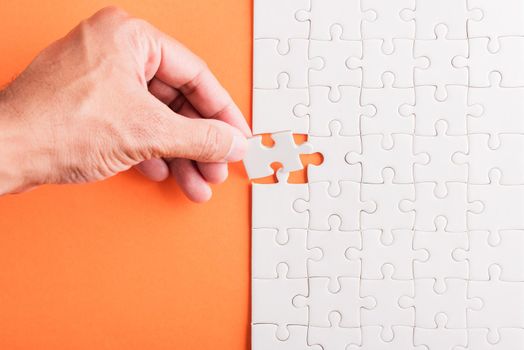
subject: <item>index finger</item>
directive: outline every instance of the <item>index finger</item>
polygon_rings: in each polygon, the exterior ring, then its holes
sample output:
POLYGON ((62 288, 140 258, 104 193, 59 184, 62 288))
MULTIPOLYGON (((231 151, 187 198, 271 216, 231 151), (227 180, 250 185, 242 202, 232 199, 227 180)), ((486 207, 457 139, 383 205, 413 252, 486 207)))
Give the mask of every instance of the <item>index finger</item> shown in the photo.
POLYGON ((155 76, 165 83, 180 91, 204 118, 214 118, 225 122, 237 128, 244 133, 247 137, 251 136, 251 131, 242 113, 229 94, 219 82, 202 59, 197 56, 182 44, 151 26, 150 32, 156 45, 152 48, 153 54, 159 56, 148 59, 146 64, 155 64, 159 66, 147 68, 156 68, 155 76))

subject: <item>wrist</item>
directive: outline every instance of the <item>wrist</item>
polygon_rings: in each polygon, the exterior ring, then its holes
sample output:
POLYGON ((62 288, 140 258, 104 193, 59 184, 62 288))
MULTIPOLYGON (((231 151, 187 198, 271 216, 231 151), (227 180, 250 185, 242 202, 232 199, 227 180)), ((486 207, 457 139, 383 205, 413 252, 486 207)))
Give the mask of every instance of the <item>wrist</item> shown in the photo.
POLYGON ((9 90, 0 91, 0 195, 21 192, 43 183, 41 173, 42 175, 41 157, 37 156, 43 152, 36 146, 38 140, 31 136, 31 132, 26 128, 29 124, 26 120, 22 112, 9 97, 9 90))

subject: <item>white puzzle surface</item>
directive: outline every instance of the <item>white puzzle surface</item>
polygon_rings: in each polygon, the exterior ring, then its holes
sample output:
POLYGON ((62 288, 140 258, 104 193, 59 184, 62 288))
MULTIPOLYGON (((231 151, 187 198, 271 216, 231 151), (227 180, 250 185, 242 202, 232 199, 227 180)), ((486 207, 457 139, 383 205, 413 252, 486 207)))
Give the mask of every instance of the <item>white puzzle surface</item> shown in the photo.
POLYGON ((254 58, 253 134, 272 133, 274 147, 262 146, 260 135, 251 139, 245 163, 250 179, 272 175, 271 163, 282 163, 276 184, 252 184, 252 350, 409 350, 524 350, 524 0, 254 0, 254 58), (289 172, 303 168, 299 154, 322 153, 323 164, 307 166, 307 184, 288 184, 289 172), (308 143, 296 145, 292 134, 308 134, 308 143))

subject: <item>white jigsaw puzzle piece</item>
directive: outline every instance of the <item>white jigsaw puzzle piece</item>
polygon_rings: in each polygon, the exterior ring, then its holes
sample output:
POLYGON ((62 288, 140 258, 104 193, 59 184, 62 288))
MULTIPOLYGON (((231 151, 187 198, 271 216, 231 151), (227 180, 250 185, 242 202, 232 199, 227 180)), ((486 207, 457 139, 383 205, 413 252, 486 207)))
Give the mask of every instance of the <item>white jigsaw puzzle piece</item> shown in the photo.
POLYGON ((427 252, 423 250, 413 250, 413 232, 409 230, 397 230, 393 232, 393 242, 386 242, 382 239, 383 233, 379 230, 367 230, 362 232, 362 250, 349 247, 345 255, 351 260, 361 260, 361 279, 383 279, 383 274, 382 267, 386 264, 392 264, 395 268, 393 278, 398 279, 408 279, 413 278, 413 261, 418 260, 428 260, 427 252))
POLYGON ((489 280, 489 270, 491 266, 496 265, 501 266, 501 272, 500 279, 503 281, 524 281, 524 254, 522 254, 522 247, 524 247, 524 230, 505 230, 497 233, 494 240, 493 234, 488 231, 471 231, 469 238, 469 246, 460 248, 458 245, 453 253, 453 258, 457 261, 461 261, 469 265, 469 279, 480 281, 489 280))
POLYGON ((360 118, 361 130, 361 135, 365 135, 380 134, 384 135, 383 146, 388 148, 393 146, 393 134, 413 134, 415 127, 415 118, 412 114, 404 116, 400 114, 400 107, 406 104, 413 105, 415 102, 415 91, 411 88, 399 88, 395 87, 395 76, 389 72, 385 72, 382 78, 383 87, 379 88, 363 88, 361 94, 361 100, 363 105, 367 105, 374 106, 375 110, 373 114, 364 115, 360 118))
POLYGON ((315 230, 330 230, 329 219, 332 215, 338 215, 341 219, 341 223, 340 230, 356 230, 360 229, 360 215, 361 211, 372 212, 377 209, 374 202, 365 202, 360 199, 360 184, 354 182, 344 181, 340 183, 340 194, 332 197, 329 193, 329 183, 325 182, 313 183, 309 183, 309 196, 298 199, 294 204, 294 209, 298 212, 302 213, 308 211, 309 213, 309 228, 315 230))
POLYGON ((361 320, 362 326, 382 326, 381 338, 385 341, 392 341, 395 336, 395 326, 412 326, 415 321, 415 317, 414 310, 401 308, 399 305, 399 300, 402 295, 409 295, 414 296, 414 284, 413 280, 404 280, 394 279, 395 269, 394 265, 388 264, 382 265, 382 279, 373 280, 369 279, 362 279, 361 284, 361 295, 372 295, 376 301, 376 306, 372 309, 361 309, 361 320))
POLYGON ((361 308, 373 308, 376 303, 374 298, 370 296, 360 296, 360 282, 359 278, 340 278, 341 289, 336 293, 331 293, 328 288, 329 284, 329 278, 312 278, 309 278, 309 295, 301 294, 296 296, 293 300, 294 305, 304 310, 309 309, 309 325, 317 327, 329 327, 331 323, 328 316, 334 311, 340 312, 341 316, 340 327, 360 327, 360 312, 361 308))
POLYGON ((306 9, 298 12, 296 16, 299 21, 311 21, 310 38, 314 40, 330 40, 330 32, 333 25, 337 24, 343 28, 342 39, 347 40, 358 40, 362 39, 361 28, 361 20, 374 20, 376 14, 372 11, 363 12, 361 6, 361 0, 311 0, 311 5, 310 9, 306 9))
POLYGON ((382 240, 389 243, 393 242, 393 231, 399 229, 411 229, 414 225, 415 213, 411 212, 402 212, 399 207, 399 203, 406 199, 415 200, 415 188, 413 184, 393 184, 394 172, 390 167, 383 170, 382 176, 385 183, 377 184, 369 184, 363 183, 361 189, 362 200, 375 202, 378 208, 372 213, 361 212, 361 226, 363 230, 374 229, 378 229, 382 230, 382 240))
POLYGON ((274 38, 279 39, 279 47, 280 51, 287 51, 290 39, 300 38, 305 39, 309 39, 309 24, 306 22, 301 22, 296 19, 296 12, 309 6, 309 0, 254 0, 254 39, 274 38))
POLYGON ((483 301, 479 298, 468 298, 468 281, 460 279, 448 279, 446 282, 446 290, 440 294, 434 291, 434 279, 415 279, 415 297, 406 296, 400 297, 399 304, 401 308, 415 308, 415 326, 422 328, 435 328, 435 319, 440 314, 446 315, 448 319, 447 324, 447 328, 460 329, 465 329, 467 325, 466 311, 472 309, 477 310, 483 308, 483 301))
POLYGON ((389 148, 384 148, 383 135, 368 135, 362 136, 362 153, 349 152, 345 160, 350 164, 362 163, 362 181, 365 183, 383 183, 382 172, 384 168, 392 168, 395 174, 394 183, 414 183, 413 172, 413 166, 417 163, 426 164, 429 160, 428 154, 413 154, 413 135, 396 134, 392 136, 393 140, 393 146, 389 148))
POLYGON ((524 118, 519 116, 524 116, 524 88, 506 88, 501 86, 502 80, 501 74, 497 72, 493 72, 490 76, 490 86, 483 88, 477 88, 473 87, 469 88, 469 104, 474 105, 481 106, 481 113, 470 114, 468 120, 468 128, 470 133, 475 134, 490 134, 490 147, 495 148, 499 142, 498 138, 499 134, 511 133, 524 134, 524 118))
POLYGON ((293 88, 308 88, 308 81, 309 69, 321 69, 323 60, 319 59, 308 60, 309 39, 289 39, 289 49, 282 52, 278 51, 279 39, 254 39, 254 51, 253 64, 254 70, 253 85, 255 89, 278 89, 278 76, 283 73, 287 73, 289 77, 288 87, 293 88))
POLYGON ((435 129, 435 124, 440 120, 446 121, 448 125, 448 135, 459 136, 468 134, 467 129, 467 115, 480 116, 482 112, 482 108, 479 104, 472 105, 468 105, 468 87, 464 86, 447 86, 447 97, 443 102, 436 99, 437 88, 433 86, 419 86, 415 88, 416 95, 415 104, 413 105, 406 104, 400 107, 400 114, 404 116, 415 116, 416 121, 415 126, 415 134, 419 136, 431 136, 436 134, 435 129))
POLYGON ((407 350, 428 350, 423 346, 414 346, 414 327, 402 326, 393 326, 394 338, 390 341, 384 341, 381 337, 382 331, 383 331, 381 326, 367 326, 365 327, 361 327, 362 335, 362 343, 359 345, 350 345, 346 350, 400 350, 398 349, 407 350))
POLYGON ((252 228, 276 228, 281 234, 287 232, 287 229, 294 228, 308 229, 308 217, 307 213, 299 213, 293 209, 294 202, 299 198, 304 198, 308 196, 308 184, 291 184, 287 183, 288 175, 280 170, 277 173, 278 183, 274 184, 252 184, 252 228))
POLYGON ((524 150, 524 135, 518 134, 500 134, 495 141, 499 143, 495 148, 490 148, 491 136, 486 134, 473 134, 469 136, 469 149, 467 153, 463 152, 459 152, 453 156, 453 161, 457 164, 465 164, 469 169, 468 182, 472 184, 488 184, 491 182, 489 173, 495 169, 501 172, 500 183, 506 185, 513 185, 524 184, 524 161, 515 158, 515 151, 524 150))
POLYGON ((450 182, 461 182, 466 183, 468 178, 468 167, 464 164, 458 164, 453 161, 453 156, 458 152, 466 152, 468 147, 468 140, 467 136, 451 136, 447 134, 448 124, 443 120, 439 120, 435 126, 436 136, 415 136, 414 145, 414 151, 416 154, 421 153, 429 154, 430 161, 426 164, 415 164, 414 169, 415 182, 432 182, 436 183, 436 195, 440 197, 446 196, 448 192, 447 185, 450 182))
POLYGON ((312 60, 322 60, 323 64, 321 68, 311 70, 309 76, 309 82, 311 86, 330 86, 329 98, 333 101, 338 101, 341 97, 340 86, 352 86, 359 87, 363 76, 359 70, 350 70, 346 65, 346 61, 351 57, 360 57, 362 54, 362 43, 359 41, 350 41, 341 39, 342 29, 339 25, 334 25, 331 29, 331 40, 326 41, 316 40, 311 40, 310 45, 310 56, 312 60))
POLYGON ((292 300, 297 295, 307 293, 308 287, 308 278, 291 279, 287 277, 287 273, 288 269, 286 264, 282 263, 278 265, 278 278, 274 279, 257 279, 255 277, 252 281, 253 286, 252 293, 252 304, 251 311, 253 324, 273 324, 278 326, 276 336, 279 340, 286 340, 290 335, 288 329, 288 325, 308 325, 308 313, 306 309, 294 307, 292 300))
POLYGON ((458 249, 468 249, 468 236, 467 232, 446 232, 447 220, 443 217, 437 217, 435 224, 438 230, 428 232, 420 231, 416 231, 413 244, 413 249, 419 249, 427 251, 428 257, 427 261, 414 261, 414 278, 419 279, 430 278, 435 280, 434 290, 438 293, 444 293, 446 289, 446 279, 451 278, 464 279, 468 279, 468 272, 471 273, 467 262, 454 259, 453 253, 458 249))
POLYGON ((307 239, 308 231, 305 229, 290 229, 284 234, 276 229, 264 229, 252 229, 252 243, 253 247, 252 256, 252 274, 253 278, 277 278, 277 267, 280 263, 284 263, 288 266, 288 270, 287 274, 288 278, 308 278, 307 265, 309 260, 320 260, 323 252, 319 249, 308 249, 307 244, 307 239), (279 234, 284 237, 280 239, 279 234))
POLYGON ((268 176, 274 173, 271 164, 278 162, 282 164, 282 169, 285 173, 303 169, 303 166, 300 158, 300 154, 309 154, 313 153, 313 148, 308 142, 298 145, 295 142, 291 131, 284 131, 270 135, 275 143, 272 147, 268 147, 262 144, 262 136, 258 135, 248 139, 248 149, 243 161, 246 170, 249 178, 258 178, 268 176))
POLYGON ((373 0, 361 0, 362 9, 366 12, 370 11, 374 12, 374 20, 362 20, 362 35, 364 40, 371 39, 380 39, 384 41, 382 48, 384 52, 391 53, 394 49, 393 40, 397 38, 404 39, 411 39, 415 37, 415 23, 412 21, 404 21, 399 14, 406 9, 415 9, 416 0, 399 0, 395 1, 373 0))
POLYGON ((448 318, 446 314, 441 313, 436 316, 431 327, 426 329, 424 328, 415 328, 414 337, 414 342, 416 345, 423 346, 428 350, 455 350, 459 347, 467 346, 468 340, 468 334, 466 329, 452 329, 448 322, 448 318))
POLYGON ((253 89, 253 134, 273 133, 285 131, 290 131, 296 134, 307 134, 309 129, 309 119, 297 117, 294 112, 295 106, 309 103, 309 94, 308 89, 304 88, 294 89, 288 87, 289 77, 288 73, 281 73, 278 78, 279 87, 276 89, 253 89))
POLYGON ((513 349, 521 344, 524 344, 524 329, 514 328, 504 328, 498 330, 499 335, 498 339, 493 339, 488 329, 478 329, 472 328, 468 330, 468 345, 464 347, 459 347, 455 350, 507 350, 513 349))
POLYGON ((462 232, 467 230, 467 214, 476 213, 481 213, 483 209, 482 201, 476 200, 469 202, 467 192, 467 184, 463 183, 447 183, 448 193, 445 197, 439 197, 435 195, 436 188, 436 184, 432 183, 415 183, 416 191, 416 197, 415 201, 403 200, 400 204, 400 209, 406 212, 411 211, 415 211, 415 230, 426 231, 433 231, 437 229, 435 225, 435 219, 440 216, 444 216, 448 221, 447 229, 451 232, 462 232))
POLYGON ((282 340, 276 337, 277 327, 279 326, 272 324, 254 324, 251 328, 252 335, 251 336, 251 349, 254 350, 325 350, 319 346, 313 345, 309 345, 307 340, 308 334, 308 327, 299 325, 288 325, 289 335, 286 339, 282 340))
POLYGON ((473 21, 478 21, 482 19, 482 11, 479 9, 469 9, 468 4, 466 0, 441 0, 437 1, 429 0, 417 0, 416 8, 403 10, 400 15, 404 21, 416 21, 416 39, 420 39, 424 40, 436 38, 435 29, 439 24, 445 24, 449 29, 449 39, 468 39, 467 27, 467 23, 473 21))
POLYGON ((448 36, 448 29, 445 25, 441 24, 435 28, 436 40, 417 40, 415 44, 414 57, 424 57, 430 61, 429 67, 419 68, 415 68, 415 85, 422 85, 437 86, 436 97, 438 101, 444 101, 447 97, 447 86, 452 85, 468 86, 468 72, 466 68, 457 68, 452 63, 453 58, 457 56, 467 56, 468 52, 468 42, 466 39, 462 40, 451 40, 448 36))
POLYGON ((309 130, 308 134, 312 136, 332 136, 331 127, 331 122, 336 121, 343 125, 340 131, 340 135, 349 136, 360 136, 360 118, 364 115, 373 115, 376 109, 370 105, 361 105, 360 97, 361 89, 357 87, 347 86, 341 86, 339 89, 341 95, 339 101, 333 101, 329 99, 330 88, 325 86, 313 86, 309 88, 310 96, 310 104, 300 104, 295 107, 294 111, 297 116, 303 118, 309 116, 309 130))
POLYGON ((483 204, 483 209, 477 213, 473 212, 468 213, 468 225, 470 230, 486 230, 494 234, 501 230, 514 229, 524 229, 524 185, 500 185, 501 174, 499 170, 492 170, 490 173, 490 183, 487 185, 469 185, 469 195, 471 200, 475 201, 479 201, 483 204))
POLYGON ((308 141, 314 148, 318 152, 322 154, 323 158, 322 164, 318 165, 308 165, 308 183, 323 182, 329 182, 328 194, 335 196, 340 192, 340 181, 348 181, 361 182, 361 169, 360 164, 349 165, 345 160, 346 153, 351 150, 361 152, 361 145, 360 136, 341 136, 342 124, 337 121, 332 121, 330 125, 331 133, 331 137, 319 136, 309 136, 308 141))
POLYGON ((341 222, 338 216, 329 217, 330 231, 313 230, 309 230, 308 235, 308 249, 319 248, 322 252, 322 259, 314 260, 310 260, 308 266, 309 277, 327 277, 330 279, 328 287, 329 291, 334 293, 340 290, 339 278, 344 277, 352 277, 359 278, 361 273, 360 262, 348 260, 344 252, 350 247, 361 249, 361 231, 342 231, 340 228, 341 222))
POLYGON ((348 346, 354 344, 361 344, 361 333, 359 328, 351 328, 341 327, 342 315, 338 312, 333 312, 329 315, 330 327, 315 327, 313 326, 309 327, 308 338, 308 343, 321 346, 322 350, 335 350, 344 349, 348 346))
POLYGON ((489 329, 492 337, 499 337, 498 328, 524 328, 524 313, 520 312, 515 312, 515 307, 524 304, 524 282, 500 281, 501 269, 499 265, 492 265, 489 270, 489 281, 470 281, 468 287, 468 294, 472 297, 481 299, 483 303, 482 308, 472 310, 468 310, 468 325, 472 328, 484 328, 489 329))
POLYGON ((414 77, 413 70, 416 68, 424 68, 429 66, 429 61, 425 58, 421 57, 417 58, 413 57, 414 44, 414 40, 404 39, 393 39, 394 49, 391 53, 384 53, 382 49, 383 40, 367 40, 363 42, 363 50, 362 57, 353 57, 349 58, 347 65, 350 69, 361 70, 363 75, 362 86, 366 88, 379 88, 383 86, 382 77, 385 72, 392 72, 395 76, 395 87, 405 88, 414 87, 414 77))
POLYGON ((520 62, 524 48, 524 37, 504 37, 499 39, 499 49, 491 53, 488 49, 489 38, 474 38, 469 40, 469 57, 458 56, 453 59, 453 65, 458 68, 467 67, 469 70, 469 86, 474 87, 486 87, 490 86, 490 79, 489 77, 492 72, 499 72, 502 77, 502 85, 505 87, 524 87, 524 67, 520 62))
POLYGON ((473 8, 481 9, 483 14, 481 21, 468 21, 468 34, 470 38, 477 38, 488 37, 490 41, 489 45, 490 51, 495 52, 499 46, 498 40, 500 37, 513 36, 524 36, 524 21, 521 19, 524 12, 524 3, 520 0, 499 0, 495 1, 487 0, 468 0, 469 5, 473 8))

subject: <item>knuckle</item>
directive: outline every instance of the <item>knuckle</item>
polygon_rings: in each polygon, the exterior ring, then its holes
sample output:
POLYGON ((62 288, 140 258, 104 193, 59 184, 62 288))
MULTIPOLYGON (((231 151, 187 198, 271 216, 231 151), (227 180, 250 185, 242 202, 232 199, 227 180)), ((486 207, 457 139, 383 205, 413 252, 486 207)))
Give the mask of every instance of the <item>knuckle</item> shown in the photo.
POLYGON ((121 8, 115 5, 111 5, 103 8, 96 14, 99 15, 101 19, 111 19, 128 17, 129 16, 127 12, 121 8))
POLYGON ((109 6, 103 8, 87 19, 80 23, 87 27, 92 27, 96 29, 112 29, 127 18, 129 18, 129 14, 128 14, 122 9, 116 6, 109 6))
POLYGON ((147 22, 145 21, 131 16, 126 12, 120 8, 115 6, 111 6, 104 8, 88 19, 80 23, 85 27, 104 34, 104 38, 108 38, 116 43, 124 41, 138 32, 141 32, 147 22))
POLYGON ((124 40, 127 38, 131 38, 136 37, 136 34, 141 32, 141 27, 138 21, 140 20, 133 18, 129 17, 121 20, 115 25, 114 32, 115 37, 119 40, 124 40))
POLYGON ((144 20, 138 18, 128 17, 120 22, 117 27, 113 32, 113 40, 118 47, 128 48, 131 47, 137 52, 147 52, 147 48, 151 47, 155 47, 155 43, 151 38, 149 34, 150 30, 149 24, 144 20))
POLYGON ((205 75, 208 70, 207 64, 200 58, 196 57, 196 64, 198 68, 196 69, 197 73, 186 82, 180 89, 182 93, 186 96, 188 96, 194 93, 202 83, 205 75))

